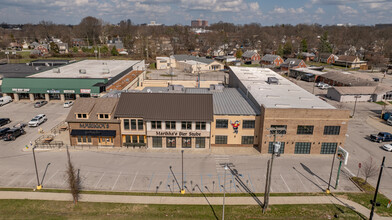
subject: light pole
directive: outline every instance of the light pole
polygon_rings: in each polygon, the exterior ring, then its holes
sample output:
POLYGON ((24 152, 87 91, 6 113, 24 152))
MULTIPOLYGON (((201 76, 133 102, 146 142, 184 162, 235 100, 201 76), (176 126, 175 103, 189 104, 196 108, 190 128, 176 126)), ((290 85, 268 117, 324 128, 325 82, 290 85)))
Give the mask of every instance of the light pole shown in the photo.
POLYGON ((385 157, 384 155, 382 162, 379 175, 376 188, 373 200, 371 200, 372 206, 370 214, 369 220, 372 220, 373 218, 374 210, 376 203, 377 196, 379 187, 382 174, 383 169, 384 167, 385 157))
POLYGON ((354 98, 355 98, 355 102, 353 112, 352 117, 354 117, 355 111, 356 109, 357 99, 362 97, 360 96, 362 95, 355 95, 354 98))
POLYGON ((224 169, 225 170, 224 175, 224 188, 223 186, 224 190, 223 204, 222 219, 223 220, 224 220, 225 204, 225 196, 226 190, 225 186, 226 180, 226 171, 229 169, 227 164, 226 162, 224 169))
POLYGON ((36 149, 35 145, 32 150, 33 154, 33 156, 35 168, 37 180, 37 184, 36 189, 38 190, 42 189, 42 186, 40 185, 38 173, 35 154, 35 147, 36 149))
POLYGON ((7 63, 9 63, 9 51, 6 51, 5 53, 7 56, 7 63))
POLYGON ((183 169, 183 158, 184 150, 181 150, 182 158, 182 183, 181 190, 181 194, 185 194, 185 191, 183 185, 184 185, 183 174, 184 176, 183 169))
POLYGON ((333 169, 335 159, 337 150, 337 149, 336 147, 334 154, 333 153, 333 158, 331 168, 329 180, 328 184, 328 188, 326 189, 326 193, 329 194, 330 192, 331 180, 333 169))

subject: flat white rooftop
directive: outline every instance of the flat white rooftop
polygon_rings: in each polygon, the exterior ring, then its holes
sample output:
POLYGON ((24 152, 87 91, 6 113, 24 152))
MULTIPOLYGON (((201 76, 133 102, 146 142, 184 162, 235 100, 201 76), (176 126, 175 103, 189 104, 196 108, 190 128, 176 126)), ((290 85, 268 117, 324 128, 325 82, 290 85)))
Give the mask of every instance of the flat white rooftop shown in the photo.
POLYGON ((270 69, 253 67, 230 67, 232 71, 255 99, 260 106, 264 106, 266 108, 290 108, 313 109, 334 109, 336 108, 329 104, 305 90, 278 74, 270 69), (278 84, 268 84, 268 77, 274 77, 278 79, 278 84))
POLYGON ((35 78, 111 78, 131 67, 141 61, 137 60, 85 60, 73 63, 63 66, 32 75, 28 76, 35 78))

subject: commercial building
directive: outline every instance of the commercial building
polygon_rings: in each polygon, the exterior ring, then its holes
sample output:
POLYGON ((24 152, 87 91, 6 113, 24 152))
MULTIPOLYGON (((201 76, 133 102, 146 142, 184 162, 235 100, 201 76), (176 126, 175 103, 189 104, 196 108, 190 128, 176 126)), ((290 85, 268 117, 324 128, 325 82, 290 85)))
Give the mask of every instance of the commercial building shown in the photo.
POLYGON ((191 23, 191 27, 194 28, 198 28, 202 27, 204 28, 208 26, 208 21, 206 20, 198 19, 196 20, 192 20, 191 23))
POLYGON ((70 140, 71 146, 87 146, 110 147, 120 147, 121 145, 120 121, 114 118, 114 112, 118 102, 118 98, 85 98, 81 99, 77 99, 75 102, 66 119, 69 128, 70 140))
POLYGON ((46 101, 55 100, 59 100, 63 101, 80 97, 96 97, 110 89, 123 89, 130 85, 136 86, 142 83, 145 77, 145 66, 144 61, 112 60, 85 60, 57 67, 49 70, 36 72, 23 78, 11 77, 3 78, 2 87, 2 92, 6 95, 12 95, 15 101, 25 99, 33 101, 37 99, 45 99, 46 101))
POLYGON ((149 148, 210 148, 211 127, 211 123, 213 119, 213 106, 211 94, 196 94, 174 93, 122 93, 116 110, 114 115, 121 121, 122 146, 146 146, 149 148))
POLYGON ((392 87, 384 85, 378 85, 376 86, 351 86, 333 87, 328 89, 327 96, 329 98, 341 102, 352 102, 356 101, 361 102, 369 102, 367 101, 374 102, 388 100, 392 100, 392 87))
POLYGON ((280 152, 286 154, 330 154, 335 152, 337 146, 344 146, 345 137, 347 130, 347 125, 349 118, 349 111, 345 110, 337 109, 276 73, 270 69, 260 68, 230 67, 229 86, 238 88, 248 95, 249 99, 260 108, 260 120, 258 121, 260 128, 258 135, 258 148, 262 154, 272 153, 274 137, 274 129, 281 130, 275 139, 281 143, 280 152))

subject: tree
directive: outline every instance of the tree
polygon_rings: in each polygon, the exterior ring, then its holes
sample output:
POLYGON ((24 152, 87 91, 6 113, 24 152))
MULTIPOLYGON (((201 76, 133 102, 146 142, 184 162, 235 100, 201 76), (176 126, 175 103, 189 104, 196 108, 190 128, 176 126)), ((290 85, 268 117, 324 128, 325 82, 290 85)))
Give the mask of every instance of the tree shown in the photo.
POLYGON ((277 51, 277 54, 281 57, 283 57, 284 54, 282 45, 280 43, 277 51))
POLYGON ((119 54, 119 53, 116 48, 116 46, 114 46, 111 51, 111 55, 114 56, 118 56, 119 54))
POLYGON ((326 30, 322 36, 321 36, 320 40, 320 44, 319 49, 321 53, 332 53, 332 47, 330 43, 329 42, 328 37, 328 33, 326 30))
POLYGON ((304 38, 301 42, 301 52, 308 52, 308 47, 306 38, 305 40, 304 38))
POLYGON ((239 59, 242 57, 243 53, 241 49, 240 49, 236 51, 236 58, 240 58, 239 59))
POLYGON ((99 37, 101 33, 102 29, 102 20, 100 20, 94 17, 90 16, 83 18, 77 27, 81 36, 84 36, 89 44, 90 45, 91 44, 95 45, 97 42, 98 41, 99 43, 99 37))
POLYGON ((50 45, 50 49, 53 53, 58 54, 59 52, 59 48, 57 44, 53 42, 51 42, 50 45))
POLYGON ((287 56, 287 55, 291 55, 292 53, 292 49, 293 49, 291 41, 287 41, 284 46, 283 49, 283 54, 287 56))
POLYGON ((367 183, 368 178, 370 178, 376 176, 377 176, 378 172, 378 167, 374 162, 372 157, 369 157, 367 161, 363 164, 363 167, 361 171, 362 173, 365 177, 365 183, 367 183))
POLYGON ((79 175, 79 168, 77 172, 76 171, 71 161, 70 154, 67 146, 68 167, 67 165, 68 184, 73 198, 73 199, 74 204, 76 205, 79 199, 81 187, 81 183, 79 175))

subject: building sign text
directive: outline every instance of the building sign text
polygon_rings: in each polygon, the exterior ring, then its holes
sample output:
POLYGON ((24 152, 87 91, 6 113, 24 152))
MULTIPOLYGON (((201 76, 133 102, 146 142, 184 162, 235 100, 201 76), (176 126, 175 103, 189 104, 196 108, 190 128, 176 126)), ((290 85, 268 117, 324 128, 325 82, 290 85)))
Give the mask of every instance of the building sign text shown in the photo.
POLYGON ((184 137, 182 136, 195 137, 201 137, 201 133, 199 132, 183 132, 179 131, 181 132, 173 131, 156 131, 156 135, 159 136, 179 136, 184 137))
POLYGON ((103 128, 101 129, 109 128, 109 124, 105 123, 80 123, 80 128, 103 128))

